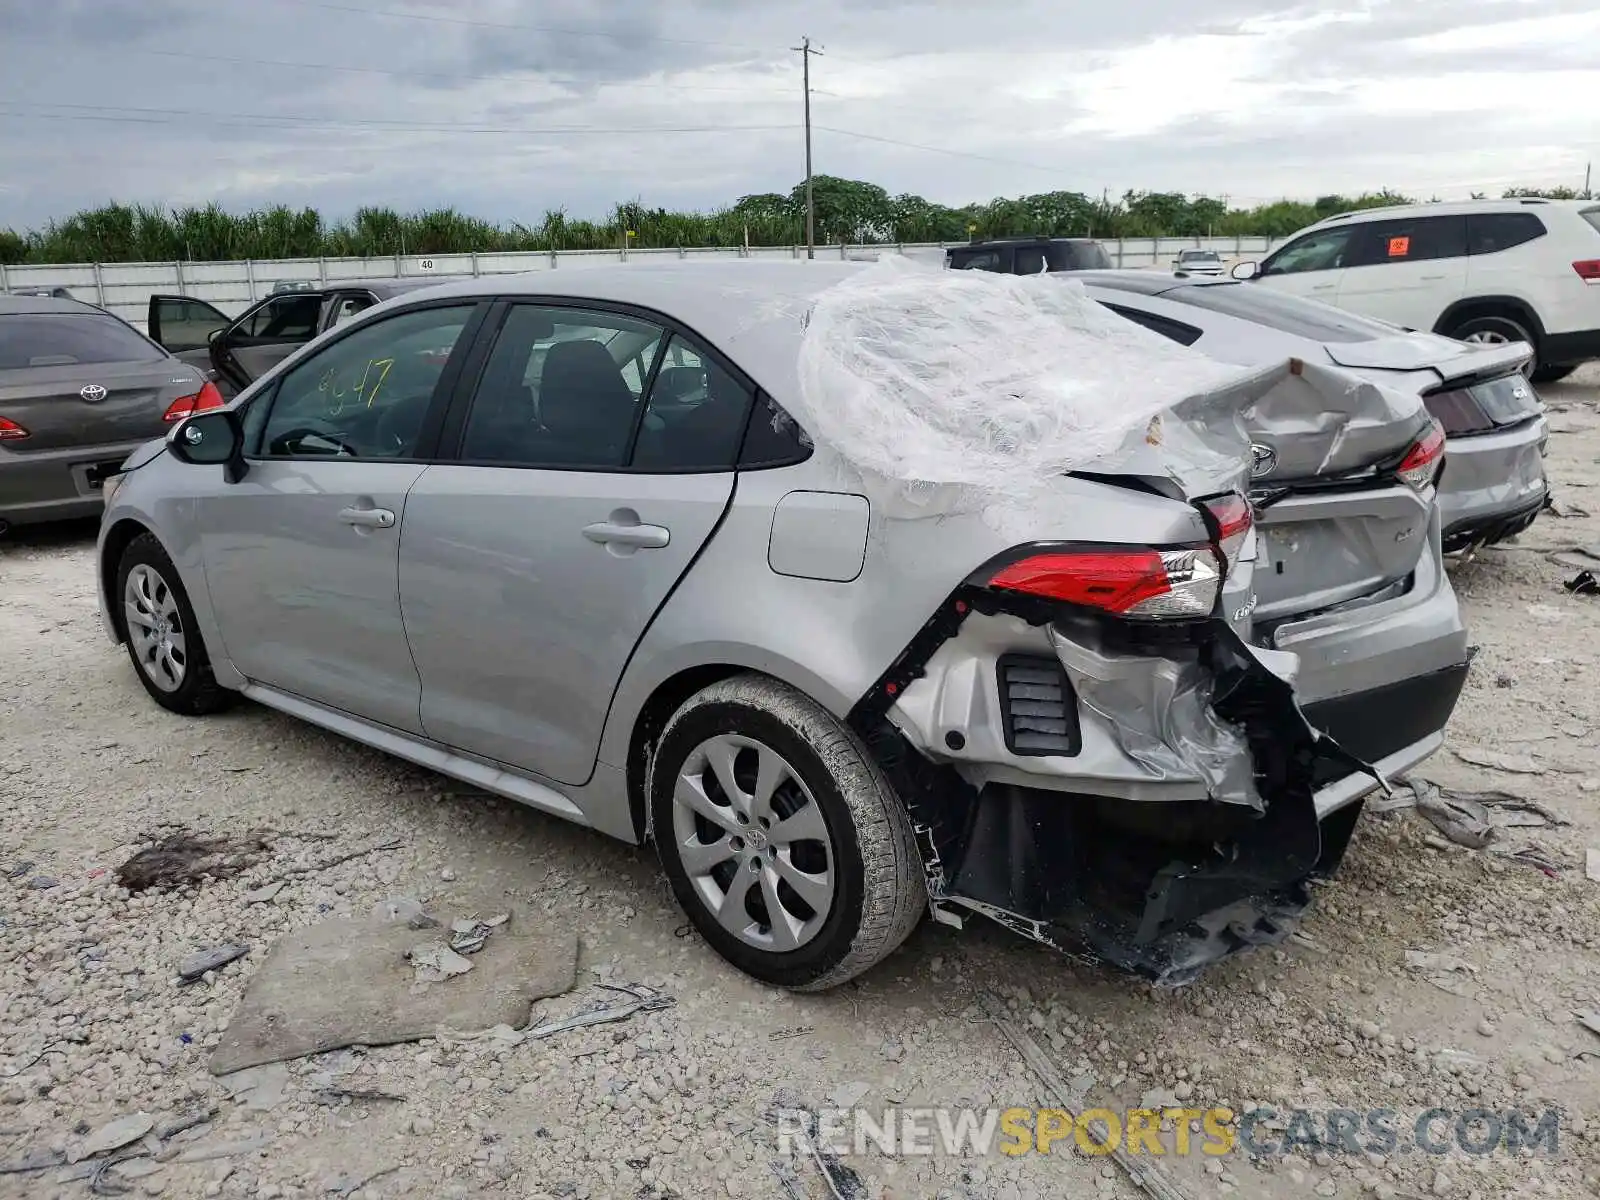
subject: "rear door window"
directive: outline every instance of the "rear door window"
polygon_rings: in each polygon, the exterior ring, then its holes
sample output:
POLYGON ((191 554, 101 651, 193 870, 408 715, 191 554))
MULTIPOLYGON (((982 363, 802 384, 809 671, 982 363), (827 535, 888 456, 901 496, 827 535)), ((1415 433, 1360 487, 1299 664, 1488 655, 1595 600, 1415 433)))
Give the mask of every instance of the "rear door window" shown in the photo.
POLYGON ((1071 242, 1067 243, 1051 243, 1047 248, 1051 271, 1067 270, 1108 269, 1113 265, 1103 245, 1097 242, 1071 242))
POLYGON ((0 316, 0 370, 21 370, 40 367, 129 362, 161 361, 167 354, 121 321, 111 316, 94 313, 24 313, 0 316))
MULTIPOLYGON (((1524 244, 1546 234, 1545 225, 1536 214, 1529 212, 1472 214, 1466 218, 1468 251, 1473 256, 1490 254, 1524 244)), ((1599 215, 1600 210, 1590 210, 1599 215)))
POLYGON ((245 339, 284 342, 308 341, 316 334, 323 297, 316 294, 286 293, 271 298, 254 310, 238 324, 230 334, 230 340, 245 339))
POLYGON ((1346 257, 1345 266, 1369 266, 1457 258, 1466 255, 1466 218, 1460 215, 1442 215, 1364 222, 1356 226, 1357 234, 1346 257))
POLYGON ((964 252, 951 255, 949 266, 953 269, 978 270, 994 272, 1004 272, 1001 253, 995 250, 978 252, 964 252))

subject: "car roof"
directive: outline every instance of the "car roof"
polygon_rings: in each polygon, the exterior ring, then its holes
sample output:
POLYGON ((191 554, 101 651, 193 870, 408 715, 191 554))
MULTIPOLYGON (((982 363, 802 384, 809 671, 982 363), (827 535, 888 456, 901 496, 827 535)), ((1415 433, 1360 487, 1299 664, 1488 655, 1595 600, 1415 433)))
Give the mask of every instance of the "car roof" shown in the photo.
POLYGON ((958 252, 962 250, 1036 245, 1049 243, 1062 244, 1083 244, 1092 243, 1096 239, 1079 237, 1055 237, 1044 235, 1030 237, 1014 237, 987 239, 949 247, 947 252, 958 252))
POLYGON ((95 305, 72 299, 25 295, 0 295, 0 315, 45 314, 51 313, 70 314, 92 314, 107 315, 105 310, 95 305))
POLYGON ((797 385, 798 346, 813 296, 871 267, 866 263, 756 260, 701 262, 675 260, 575 269, 546 270, 464 279, 410 292, 408 299, 515 296, 567 298, 633 306, 666 314, 733 358, 758 384, 780 399, 792 395, 797 385))
POLYGON ((1566 200, 1537 197, 1511 197, 1506 198, 1407 204, 1356 210, 1327 217, 1306 228, 1313 228, 1372 220, 1432 215, 1436 216, 1508 213, 1531 208, 1560 209, 1576 211, 1596 205, 1594 200, 1566 200))

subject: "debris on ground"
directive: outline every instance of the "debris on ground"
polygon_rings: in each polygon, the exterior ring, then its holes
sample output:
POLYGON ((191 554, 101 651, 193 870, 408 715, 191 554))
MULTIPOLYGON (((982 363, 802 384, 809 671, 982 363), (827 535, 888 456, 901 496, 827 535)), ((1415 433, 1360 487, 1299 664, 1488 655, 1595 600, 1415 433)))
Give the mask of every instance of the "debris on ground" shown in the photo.
POLYGON ((269 1111, 282 1102, 289 1080, 288 1068, 282 1062, 244 1069, 221 1077, 217 1081, 231 1098, 242 1103, 251 1111, 269 1111))
MULTIPOLYGON (((412 923, 337 917, 284 935, 273 946, 250 980, 213 1054, 209 1067, 214 1075, 356 1045, 378 1046, 433 1037, 438 1029, 481 1029, 500 1024, 520 1026, 528 1021, 533 1001, 571 991, 576 979, 577 939, 573 929, 545 919, 508 919, 469 964, 473 969, 451 978, 449 986, 416 986, 416 969, 408 954, 418 947, 412 923)), ((414 915, 410 905, 398 904, 394 908, 414 915)), ((439 948, 458 958, 441 940, 439 948)))
POLYGON ((798 1101, 788 1089, 780 1089, 765 1115, 769 1123, 777 1124, 781 1116, 793 1147, 791 1163, 775 1158, 770 1166, 789 1196, 797 1200, 803 1200, 812 1193, 804 1185, 802 1171, 795 1168, 797 1162, 807 1175, 814 1168, 821 1178, 831 1200, 867 1200, 867 1187, 860 1175, 833 1153, 822 1150, 816 1143, 819 1122, 816 1113, 798 1101), (802 1129, 792 1129, 789 1123, 797 1119, 802 1129))
MULTIPOLYGON (((1062 1077, 1042 1048, 1029 1032, 1006 1013, 1003 1002, 991 994, 982 996, 984 1013, 1003 1036, 1018 1052, 1027 1066, 1045 1087, 1048 1099, 1069 1112, 1082 1112, 1086 1097, 1075 1093, 1062 1077)), ((1156 1200, 1185 1200, 1184 1194, 1157 1163, 1133 1158, 1121 1144, 1110 1149, 1110 1157, 1135 1185, 1156 1200)))
POLYGON ((1600 882, 1600 848, 1588 848, 1586 852, 1585 871, 1586 878, 1591 881, 1600 882))
POLYGON ((502 913, 482 921, 475 916, 453 922, 451 928, 450 949, 460 955, 471 955, 480 951, 494 930, 509 921, 509 914, 502 913))
POLYGON ((153 888, 169 890, 206 879, 220 880, 235 876, 261 860, 269 848, 265 837, 253 834, 237 838, 205 835, 181 829, 164 837, 153 845, 137 852, 116 868, 115 875, 119 884, 135 894, 153 888))
POLYGON ((473 968, 473 963, 442 941, 436 939, 414 947, 406 952, 406 956, 414 967, 416 984, 423 985, 440 982, 464 974, 473 968))
POLYGON ((645 985, 615 985, 600 983, 596 986, 631 997, 628 1002, 600 1006, 560 1020, 542 1023, 523 1032, 528 1039, 541 1039, 582 1027, 625 1020, 641 1012, 656 1011, 670 1007, 676 1003, 676 999, 645 985))
POLYGON ((1544 511, 1553 517, 1565 519, 1585 518, 1591 515, 1588 510, 1572 502, 1563 502, 1552 499, 1547 502, 1544 511))
POLYGON ((115 1151, 141 1139, 154 1128, 154 1118, 148 1114, 141 1112, 119 1118, 101 1126, 89 1134, 70 1157, 71 1162, 115 1151))
POLYGON ((1574 1014, 1575 1018, 1587 1029, 1591 1032, 1600 1035, 1600 1010, 1585 1010, 1574 1014))
POLYGON ((1580 571, 1600 571, 1600 542, 1591 546, 1581 547, 1571 547, 1554 553, 1549 556, 1551 562, 1580 571))
POLYGON ((1600 576, 1593 570, 1585 569, 1563 584, 1565 590, 1576 595, 1587 596, 1600 595, 1600 576))
POLYGON ((186 983, 196 982, 208 973, 246 956, 249 952, 249 946, 235 943, 212 948, 198 952, 184 959, 179 965, 178 972, 180 981, 186 983))
POLYGON ((1507 773, 1537 775, 1548 773, 1546 768, 1528 755, 1510 754, 1475 746, 1451 746, 1452 751, 1458 759, 1471 765, 1486 767, 1507 773))
POLYGON ((1496 837, 1496 827, 1490 819, 1487 807, 1481 803, 1451 795, 1429 781, 1417 779, 1408 782, 1415 796, 1417 811, 1451 842, 1473 849, 1481 849, 1496 837))

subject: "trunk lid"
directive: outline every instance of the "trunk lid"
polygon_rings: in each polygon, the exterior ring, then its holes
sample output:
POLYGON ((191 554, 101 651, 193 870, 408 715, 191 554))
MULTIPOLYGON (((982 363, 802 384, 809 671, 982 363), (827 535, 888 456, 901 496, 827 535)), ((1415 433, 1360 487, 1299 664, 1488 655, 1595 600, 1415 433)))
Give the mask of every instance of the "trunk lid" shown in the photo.
POLYGON ((1395 371, 1431 371, 1443 382, 1462 377, 1500 375, 1520 370, 1533 353, 1524 343, 1470 343, 1427 333, 1413 332, 1392 337, 1353 342, 1329 342, 1324 346, 1332 362, 1347 368, 1395 371))
POLYGON ((1296 360, 1289 364, 1276 386, 1249 405, 1242 415, 1253 441, 1255 462, 1250 491, 1255 504, 1258 557, 1254 572, 1256 607, 1252 617, 1257 628, 1347 604, 1374 602, 1399 593, 1427 547, 1426 527, 1434 495, 1431 486, 1420 491, 1401 482, 1393 471, 1431 422, 1417 393, 1383 385, 1344 369, 1296 360))
POLYGON ((163 417, 172 400, 198 392, 205 381, 198 371, 172 359, 136 362, 47 365, 0 371, 0 413, 26 430, 29 436, 5 443, 8 452, 23 454, 81 446, 88 447, 140 441, 163 436, 167 426, 163 417))

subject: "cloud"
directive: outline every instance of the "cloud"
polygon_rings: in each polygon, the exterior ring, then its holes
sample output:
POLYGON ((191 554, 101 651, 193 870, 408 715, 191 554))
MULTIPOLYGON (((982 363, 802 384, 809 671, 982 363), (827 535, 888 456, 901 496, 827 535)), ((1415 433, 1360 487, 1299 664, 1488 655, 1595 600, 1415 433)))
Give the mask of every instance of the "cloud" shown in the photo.
POLYGON ((813 64, 816 169, 951 203, 1033 191, 1155 189, 1230 195, 1234 203, 1390 186, 1422 194, 1460 195, 1520 183, 1580 183, 1594 125, 1579 97, 1600 95, 1600 68, 1590 62, 1600 23, 1590 0, 1467 0, 1445 7, 1406 0, 1335 0, 1332 6, 1253 0, 1133 0, 1081 10, 1042 0, 1014 0, 1001 21, 954 0, 781 0, 757 6, 738 0, 591 0, 416 2, 401 0, 154 0, 57 2, 0 8, 0 163, 7 164, 0 225, 32 226, 109 199, 148 203, 307 204, 339 217, 366 203, 409 209, 447 204, 494 219, 536 223, 549 207, 591 217, 630 197, 669 207, 715 207, 748 192, 789 190, 803 173, 798 39, 806 33, 825 51, 813 64))

